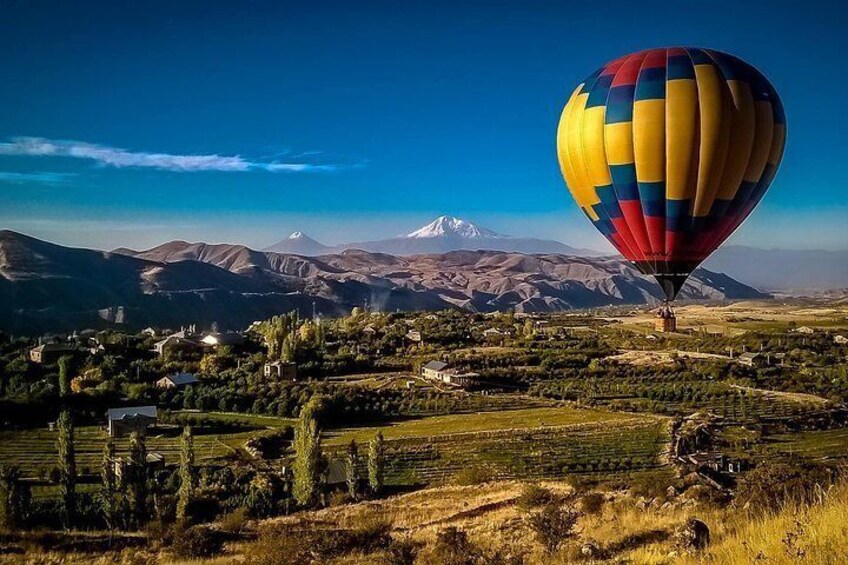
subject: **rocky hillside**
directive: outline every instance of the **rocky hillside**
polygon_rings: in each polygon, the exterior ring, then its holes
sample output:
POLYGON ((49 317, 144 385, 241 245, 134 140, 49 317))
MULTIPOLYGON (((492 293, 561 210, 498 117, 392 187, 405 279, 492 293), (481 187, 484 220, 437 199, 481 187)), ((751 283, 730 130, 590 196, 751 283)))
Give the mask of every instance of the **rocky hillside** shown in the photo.
MULTIPOLYGON (((457 307, 475 311, 550 311, 607 305, 651 303, 660 300, 660 287, 622 260, 608 257, 585 258, 556 254, 536 255, 494 251, 465 251, 405 257, 351 250, 336 254, 313 257, 256 251, 243 246, 172 242, 143 252, 122 250, 111 253, 63 247, 5 230, 0 233, 0 329, 21 334, 120 323, 136 328, 152 325, 177 326, 191 322, 241 329, 252 321, 295 308, 310 314, 313 307, 329 316, 349 311, 352 307, 365 305, 382 310, 421 310, 457 307)), ((759 298, 763 294, 724 275, 699 269, 681 292, 681 299, 759 298)))

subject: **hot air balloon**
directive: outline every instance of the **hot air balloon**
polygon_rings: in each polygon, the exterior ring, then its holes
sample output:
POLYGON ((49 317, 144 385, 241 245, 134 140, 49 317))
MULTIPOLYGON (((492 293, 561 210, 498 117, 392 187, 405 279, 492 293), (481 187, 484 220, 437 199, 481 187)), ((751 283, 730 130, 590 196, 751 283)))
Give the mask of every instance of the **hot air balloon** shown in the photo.
POLYGON ((668 302, 674 300, 690 273, 733 233, 759 203, 775 175, 783 153, 786 134, 785 114, 776 90, 758 70, 734 56, 713 50, 694 48, 661 48, 632 53, 604 65, 575 87, 562 113, 557 134, 558 158, 566 184, 579 207, 614 247, 643 273, 656 277, 668 302))

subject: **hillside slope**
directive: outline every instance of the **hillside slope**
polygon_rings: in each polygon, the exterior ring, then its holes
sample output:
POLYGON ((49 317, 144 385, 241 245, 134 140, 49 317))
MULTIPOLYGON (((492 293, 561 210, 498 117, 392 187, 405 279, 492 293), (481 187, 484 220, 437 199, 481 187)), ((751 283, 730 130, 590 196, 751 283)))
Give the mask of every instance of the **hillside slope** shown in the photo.
MULTIPOLYGON (((464 251, 407 257, 350 250, 339 254, 312 257, 256 251, 240 245, 212 245, 176 241, 145 251, 120 250, 112 253, 64 247, 5 230, 0 233, 0 330, 26 334, 121 323, 135 329, 151 325, 175 327, 191 322, 206 325, 216 322, 223 328, 243 328, 252 321, 295 308, 308 315, 314 308, 320 313, 336 315, 366 304, 379 310, 433 310, 457 307, 475 311, 516 310, 526 312, 556 311, 613 304, 653 303, 661 299, 659 287, 624 261, 611 257, 585 258, 557 254, 535 255, 493 251, 464 251)), ((760 298, 763 294, 724 275, 698 270, 682 291, 681 299, 760 298)))

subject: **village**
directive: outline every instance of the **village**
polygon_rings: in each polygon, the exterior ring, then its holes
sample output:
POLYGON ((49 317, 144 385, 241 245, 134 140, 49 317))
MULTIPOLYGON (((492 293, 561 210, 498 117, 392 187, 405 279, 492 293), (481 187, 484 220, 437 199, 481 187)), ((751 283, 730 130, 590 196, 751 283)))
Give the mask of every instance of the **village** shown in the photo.
MULTIPOLYGON (((254 517, 284 515, 304 502, 296 497, 299 449, 293 440, 307 417, 320 422, 315 440, 321 462, 313 504, 377 495, 367 484, 374 454, 350 455, 378 442, 383 494, 471 480, 465 475, 523 480, 570 477, 595 484, 618 484, 651 478, 677 496, 698 484, 719 501, 746 493, 746 478, 784 459, 808 469, 836 465, 844 455, 836 446, 848 435, 847 312, 824 305, 797 304, 784 309, 765 302, 711 310, 708 319, 696 306, 667 310, 620 308, 550 314, 471 314, 459 312, 383 313, 360 309, 338 319, 303 318, 293 312, 231 331, 187 325, 176 330, 148 328, 138 332, 85 330, 31 340, 7 337, 1 342, 5 367, 0 466, 15 469, 14 488, 28 492, 68 492, 60 445, 74 441, 76 496, 88 501, 87 488, 98 488, 105 467, 115 493, 145 492, 180 498, 171 486, 185 467, 187 444, 206 486, 191 495, 201 500, 214 489, 217 510, 192 518, 203 523, 259 495, 256 480, 268 481, 265 492, 245 511, 254 517), (526 464, 543 445, 548 457, 528 469, 526 464), (17 404, 20 387, 27 387, 28 405, 17 404), (453 437, 463 437, 459 450, 453 437)), ((53 523, 45 503, 33 501, 27 523, 53 523)), ((99 524, 100 517, 77 515, 80 523, 99 524)))

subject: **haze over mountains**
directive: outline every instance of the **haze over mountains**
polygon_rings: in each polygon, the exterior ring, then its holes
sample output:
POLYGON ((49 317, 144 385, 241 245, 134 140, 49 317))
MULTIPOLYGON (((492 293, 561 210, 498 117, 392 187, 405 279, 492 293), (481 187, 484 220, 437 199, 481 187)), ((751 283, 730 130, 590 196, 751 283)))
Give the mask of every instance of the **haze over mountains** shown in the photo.
POLYGON ((313 256, 340 252, 350 248, 373 252, 404 256, 431 253, 443 253, 460 250, 494 250, 527 253, 560 253, 570 255, 595 256, 601 254, 592 250, 575 248, 554 240, 514 237, 498 233, 465 220, 450 216, 443 215, 426 225, 403 236, 378 240, 348 243, 335 246, 324 245, 301 232, 295 232, 285 239, 267 248, 266 251, 313 256))
MULTIPOLYGON (((316 257, 257 251, 238 245, 171 242, 143 252, 124 250, 109 252, 64 247, 9 231, 0 231, 0 330, 30 334, 87 327, 100 327, 119 322, 136 329, 151 325, 175 327, 191 322, 207 326, 216 321, 222 328, 243 328, 252 321, 296 308, 307 315, 315 308, 321 314, 334 315, 348 313, 352 307, 365 305, 382 311, 460 308, 481 312, 512 309, 519 311, 549 311, 614 304, 642 304, 660 301, 659 286, 620 258, 464 250, 404 257, 356 250, 316 257)), ((766 295, 727 276, 699 268, 681 292, 682 299, 758 298, 766 295)))

